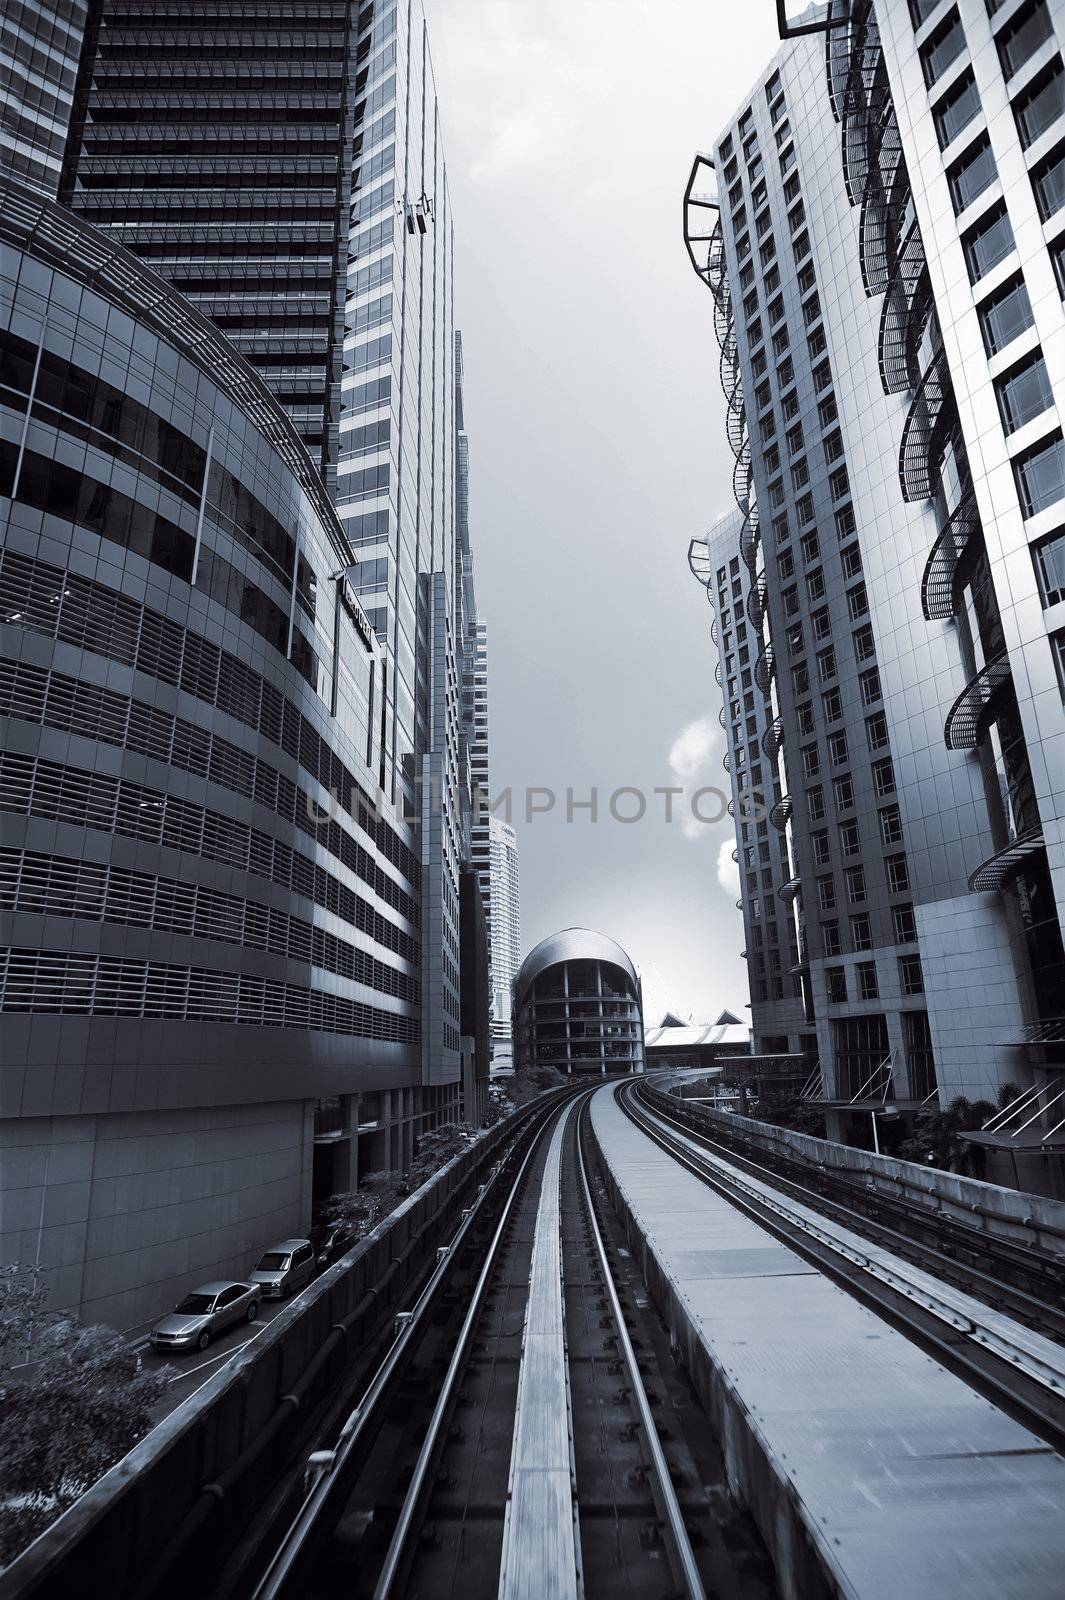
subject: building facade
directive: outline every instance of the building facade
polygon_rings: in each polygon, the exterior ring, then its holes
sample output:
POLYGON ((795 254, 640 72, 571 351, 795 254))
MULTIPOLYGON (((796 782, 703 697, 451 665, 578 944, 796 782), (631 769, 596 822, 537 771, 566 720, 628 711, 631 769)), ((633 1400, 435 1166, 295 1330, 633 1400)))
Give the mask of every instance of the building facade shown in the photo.
POLYGON ((513 1064, 513 985, 521 963, 519 850, 516 830, 502 819, 489 815, 488 820, 489 846, 489 868, 492 907, 491 930, 492 1042, 494 1067, 496 1071, 508 1070, 513 1064))
POLYGON ((460 886, 470 849, 470 779, 461 718, 469 648, 472 557, 456 548, 462 357, 453 335, 451 221, 424 22, 417 4, 383 12, 326 1, 310 18, 267 0, 255 18, 179 4, 145 22, 118 5, 96 0, 86 8, 30 5, 13 40, 25 71, 3 130, 17 172, 4 191, 5 291, 3 638, 6 809, 16 821, 5 863, 4 1103, 4 1256, 55 1267, 60 1301, 125 1327, 155 1313, 189 1277, 238 1272, 271 1236, 307 1229, 313 1200, 354 1185, 361 1170, 405 1165, 419 1133, 461 1113, 478 1034, 460 976, 463 945, 476 960, 479 902, 460 886))
POLYGON ((568 928, 538 944, 524 960, 514 983, 514 1041, 516 1070, 549 1066, 567 1075, 643 1072, 645 1063, 641 983, 631 961, 622 948, 606 936, 583 928, 568 928))
POLYGON ((727 738, 723 762, 731 787, 729 813, 735 820, 737 840, 734 852, 742 893, 737 905, 744 918, 744 952, 748 967, 754 1048, 768 1053, 816 1050, 812 1014, 808 1014, 801 978, 798 932, 788 899, 781 895, 792 875, 786 836, 769 822, 770 810, 781 798, 776 758, 781 724, 772 715, 772 702, 753 681, 758 652, 760 600, 739 550, 745 515, 738 508, 720 517, 703 538, 691 540, 688 560, 693 575, 705 586, 711 612, 710 637, 716 652, 715 681, 724 693, 718 717, 727 738))
POLYGON ((989 1098, 1007 1081, 1037 1090, 1062 1052, 1060 821, 1064 732, 1056 652, 1053 530, 1063 507, 1052 354, 1063 334, 1053 251, 1054 152, 1061 129, 1059 6, 1000 6, 993 17, 974 4, 883 8, 882 36, 872 6, 830 7, 832 27, 788 41, 697 171, 717 173, 709 206, 689 184, 688 251, 715 298, 748 577, 765 622, 755 674, 781 721, 781 798, 774 815, 790 838, 795 903, 827 1099, 841 1112, 864 1099, 989 1098))

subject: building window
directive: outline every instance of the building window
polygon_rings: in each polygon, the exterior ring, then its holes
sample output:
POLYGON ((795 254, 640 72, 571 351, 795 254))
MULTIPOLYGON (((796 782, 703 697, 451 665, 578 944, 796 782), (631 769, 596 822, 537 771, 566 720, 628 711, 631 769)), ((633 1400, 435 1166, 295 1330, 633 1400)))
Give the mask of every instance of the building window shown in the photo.
POLYGON ((875 792, 878 798, 884 797, 895 792, 895 783, 892 759, 888 757, 872 763, 872 771, 875 792))
MULTIPOLYGON (((830 756, 833 765, 844 765, 848 758, 848 747, 847 734, 843 729, 829 736, 828 741, 830 756)), ((833 691, 834 694, 838 695, 838 691, 833 691)))
POLYGON ((859 681, 862 703, 867 706, 873 704, 882 698, 879 670, 874 667, 860 674, 859 681))
POLYGON ((863 1000, 873 1000, 880 998, 875 961, 856 964, 855 970, 858 986, 859 998, 863 1000))
POLYGON ((813 821, 821 820, 825 815, 824 790, 819 786, 814 786, 806 792, 806 801, 808 820, 813 821))
POLYGON ((898 958, 901 993, 906 996, 918 995, 924 992, 923 974, 919 954, 907 954, 898 958))
POLYGON ((959 214, 975 201, 997 178, 997 170, 988 135, 984 132, 948 170, 948 178, 955 214, 959 214))
POLYGON ((819 681, 823 683, 829 680, 836 675, 836 660, 834 648, 830 646, 825 650, 818 652, 816 657, 819 681))
POLYGON ((807 702, 798 707, 796 713, 799 731, 801 735, 806 736, 813 734, 814 730, 814 720, 812 704, 807 702))
POLYGON ((821 923, 821 931, 823 951, 824 956, 829 957, 839 956, 842 952, 842 945, 838 921, 830 920, 821 923))
POLYGON ((1019 273, 980 305, 979 314, 986 352, 989 356, 994 355, 1033 324, 1033 313, 1023 277, 1019 273))
POLYGON ((811 833, 811 842, 815 866, 828 866, 831 858, 828 834, 826 830, 818 830, 811 833))
POLYGON ((844 968, 840 967, 826 968, 827 996, 829 1003, 844 1003, 847 999, 846 972, 844 968))
POLYGON ((807 664, 803 661, 792 668, 792 676, 793 690, 796 696, 801 696, 809 692, 810 684, 808 668, 807 664))
POLYGON ((1012 433, 1051 407, 1054 402, 1052 387, 1041 351, 1035 351, 995 382, 995 387, 1004 429, 1007 434, 1012 433))
POLYGON ((852 947, 855 952, 861 952, 872 948, 872 939, 870 919, 867 913, 862 913, 850 918, 850 932, 852 947))
POLYGON ((807 574, 806 583, 808 598, 812 603, 821 599, 825 593, 825 583, 823 569, 818 567, 807 574))
POLYGON ((847 539, 855 530, 856 525, 853 507, 848 505, 835 513, 835 523, 838 540, 847 539))
POLYGON ((1041 136, 1065 110, 1065 72, 1059 55, 1043 70, 1013 103, 1014 114, 1023 147, 1027 148, 1041 136))
POLYGON ((1065 701, 1065 630, 1060 630, 1050 635, 1050 644, 1061 695, 1065 701))
POLYGON ((881 712, 865 720, 867 744, 870 751, 874 751, 885 747, 888 743, 888 732, 885 714, 881 712))
POLYGON ((1031 548, 1039 587, 1044 608, 1065 602, 1065 530, 1059 530, 1031 548))
POLYGON ((956 138, 978 112, 980 108, 979 96, 971 69, 967 69, 953 84, 934 109, 934 117, 940 148, 945 149, 956 138))
POLYGON ((907 892, 910 886, 907 862, 904 853, 884 859, 888 885, 890 893, 894 894, 907 892))
POLYGON ((1065 444, 1060 430, 1022 454, 1013 463, 1017 489, 1023 516, 1029 518, 1061 499, 1065 491, 1065 444))
POLYGON ((812 613, 811 619, 812 631, 815 641, 821 641, 831 635, 831 621, 829 609, 826 605, 812 613))
POLYGON ((829 876, 817 878, 817 891, 819 908, 823 911, 830 910, 835 907, 835 894, 833 877, 829 876))
POLYGON ((902 1012, 909 1092, 911 1098, 923 1103, 930 1099, 936 1090, 935 1065, 927 1012, 923 1011, 902 1012))
POLYGON ((934 10, 940 0, 909 0, 909 9, 914 30, 917 30, 934 10))
POLYGON ((835 778, 833 784, 836 808, 839 812, 853 808, 854 802, 853 782, 851 776, 847 774, 835 778))
POLYGON ((871 625, 867 624, 854 632, 853 637, 855 659, 859 662, 872 658, 875 654, 875 645, 871 625))
POLYGON ((964 234, 962 240, 971 283, 975 283, 1009 254, 1014 246, 1012 229, 1005 207, 1005 201, 1001 201, 964 234))
POLYGON ((916 927, 914 909, 912 905, 904 904, 892 908, 893 927, 895 942, 899 944, 916 942, 916 927))
POLYGON ((926 84, 930 88, 965 48, 965 35, 956 7, 948 14, 922 47, 919 53, 926 84))
POLYGON ((1065 204, 1065 144, 1060 144, 1032 170, 1031 179, 1041 221, 1046 222, 1065 204))
POLYGON ((817 776, 820 770, 820 759, 817 744, 812 744, 801 748, 800 754, 804 776, 810 778, 817 776))
POLYGON ((859 903, 864 902, 867 896, 864 867, 856 866, 845 869, 844 874, 848 903, 859 903))
POLYGON ((861 846, 860 829, 859 824, 855 821, 843 823, 840 827, 840 840, 842 855, 851 856, 860 853, 861 846))
POLYGON ((809 563, 817 561, 820 555, 819 539, 816 530, 802 536, 800 540, 800 551, 804 562, 809 563))
POLYGON ((878 811, 881 841, 886 846, 901 843, 903 837, 900 812, 896 804, 878 811))
POLYGON ((823 428, 832 424, 838 418, 838 410, 834 395, 830 395, 819 403, 818 408, 819 422, 823 428))
POLYGON ((826 721, 831 722, 838 720, 842 715, 842 697, 838 688, 834 688, 822 696, 823 713, 826 721))
POLYGON ((1052 36, 1053 31, 1045 0, 1035 0, 1017 11, 996 38, 1003 74, 1008 79, 1052 36))
POLYGON ((845 467, 840 467, 829 476, 829 486, 833 501, 837 501, 849 495, 849 478, 845 467))
POLYGON ((847 597, 849 614, 852 620, 857 620, 868 612, 868 605, 866 589, 864 582, 847 591, 847 597))

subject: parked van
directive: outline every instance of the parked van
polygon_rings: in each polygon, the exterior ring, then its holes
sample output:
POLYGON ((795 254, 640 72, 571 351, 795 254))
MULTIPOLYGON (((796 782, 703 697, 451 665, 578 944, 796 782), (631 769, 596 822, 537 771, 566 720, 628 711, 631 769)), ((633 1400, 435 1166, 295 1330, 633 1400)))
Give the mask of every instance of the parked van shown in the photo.
POLYGON ((308 1239, 288 1239, 275 1244, 263 1253, 250 1277, 250 1282, 261 1285, 264 1296, 268 1298, 283 1298, 303 1288, 311 1279, 315 1271, 315 1253, 308 1239))

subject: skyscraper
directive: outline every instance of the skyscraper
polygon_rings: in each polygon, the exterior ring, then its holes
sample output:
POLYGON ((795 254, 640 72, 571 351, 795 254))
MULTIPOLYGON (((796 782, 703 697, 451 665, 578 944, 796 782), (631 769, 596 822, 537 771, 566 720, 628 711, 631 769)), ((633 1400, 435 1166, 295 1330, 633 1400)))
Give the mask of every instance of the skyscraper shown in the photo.
MULTIPOLYGON (((1056 139, 1062 132, 1057 8, 1035 5, 1000 16, 969 0, 959 7, 884 7, 883 39, 872 6, 829 7, 832 27, 788 41, 692 176, 687 227, 692 260, 714 294, 747 582, 765 624, 750 664, 781 731, 780 799, 770 814, 790 839, 794 905, 809 961, 807 1004, 816 1022, 826 1098, 841 1128, 861 1123, 848 1113, 889 1098, 916 1106, 938 1085, 940 1099, 990 1097, 1008 1080, 1037 1091, 1062 1061, 1060 830, 1064 735, 1053 604, 1062 450, 1054 419, 1054 352, 1062 315, 1053 255, 1056 139)), ((745 668, 734 634, 725 655, 738 687, 745 668)))
POLYGON ((57 8, 37 5, 30 70, 41 71, 39 41, 57 40, 53 97, 28 93, 12 125, 38 193, 57 183, 68 210, 13 180, 4 196, 5 239, 18 253, 6 290, 3 628, 6 809, 21 818, 5 865, 5 1144, 5 1258, 52 1260, 51 1208, 66 1204, 85 1253, 66 1261, 62 1295, 124 1326, 152 1313, 189 1275, 246 1270, 249 1251, 309 1224, 312 1199, 351 1185, 365 1169, 403 1165, 419 1132, 461 1109, 464 1015, 460 1001, 461 873, 471 830, 460 710, 470 645, 460 611, 473 590, 467 539, 462 570, 455 535, 462 375, 452 331, 451 222, 424 22, 416 4, 380 13, 328 1, 309 18, 274 3, 216 13, 181 3, 145 18, 102 0, 88 6, 80 57, 57 8), (62 104, 71 106, 71 137, 57 153, 62 104))
POLYGON ((513 827, 495 816, 488 816, 492 918, 490 952, 491 964, 493 1061, 497 1071, 505 1068, 512 1061, 512 986, 521 962, 519 853, 517 835, 513 827))

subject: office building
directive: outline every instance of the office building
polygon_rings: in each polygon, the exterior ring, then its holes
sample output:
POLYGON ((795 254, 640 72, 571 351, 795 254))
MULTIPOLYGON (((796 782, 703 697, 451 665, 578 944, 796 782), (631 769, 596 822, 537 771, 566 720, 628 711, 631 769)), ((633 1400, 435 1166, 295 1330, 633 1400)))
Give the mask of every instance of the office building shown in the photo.
POLYGON ((593 1073, 635 1073, 644 1071, 644 1037, 641 982, 628 956, 616 942, 599 933, 574 926, 544 940, 525 957, 514 983, 514 1044, 516 1069, 550 1066, 567 1075, 593 1073))
POLYGON ((699 204, 709 160, 700 157, 689 186, 688 248, 711 293, 724 346, 728 423, 737 451, 737 497, 745 516, 748 587, 765 590, 766 626, 754 673, 782 720, 782 797, 774 816, 788 833, 826 1096, 847 1126, 846 1108, 863 1101, 986 1098, 1011 1081, 1026 1090, 1040 1140, 1051 1138, 1062 1063, 1062 794, 1065 771, 1055 530, 1063 513, 1063 450, 1055 405, 1063 330, 1055 240, 1062 93, 1061 6, 978 4, 830 8, 783 48, 715 145, 713 207, 699 204))
POLYGON ((455 532, 462 367, 452 328, 451 222, 424 23, 416 4, 381 13, 329 2, 305 18, 267 0, 270 28, 181 3, 147 20, 99 0, 86 10, 37 5, 15 42, 27 51, 23 100, 4 130, 24 165, 4 191, 5 305, 3 640, 6 809, 17 818, 5 861, 4 1072, 4 1254, 56 1267, 59 1301, 126 1328, 155 1313, 190 1278, 237 1272, 271 1236, 305 1231, 314 1201, 357 1182, 360 1171, 405 1165, 418 1134, 480 1101, 475 987, 460 984, 462 948, 476 961, 478 904, 460 884, 471 833, 461 714, 468 648, 455 532))
POLYGON ((766 1053, 816 1051, 816 1041, 804 1002, 797 929, 788 900, 780 894, 791 878, 787 839, 769 821, 770 808, 782 798, 775 758, 781 735, 781 720, 772 716, 771 702, 754 682, 765 590, 751 586, 749 570, 739 552, 745 516, 738 508, 724 514, 703 537, 690 541, 689 568, 706 589, 710 608, 709 636, 717 658, 713 675, 724 696, 718 715, 727 740, 723 763, 730 782, 729 814, 735 819, 737 841, 734 851, 742 893, 737 905, 744 919, 744 955, 747 962, 754 1049, 766 1053))
POLYGON ((508 1070, 513 1065, 513 1016, 512 999, 513 985, 521 963, 519 856, 517 834, 513 827, 498 817, 488 816, 491 896, 491 975, 492 997, 491 1025, 494 1071, 508 1070))

